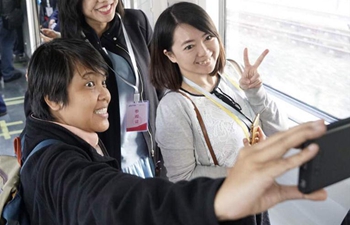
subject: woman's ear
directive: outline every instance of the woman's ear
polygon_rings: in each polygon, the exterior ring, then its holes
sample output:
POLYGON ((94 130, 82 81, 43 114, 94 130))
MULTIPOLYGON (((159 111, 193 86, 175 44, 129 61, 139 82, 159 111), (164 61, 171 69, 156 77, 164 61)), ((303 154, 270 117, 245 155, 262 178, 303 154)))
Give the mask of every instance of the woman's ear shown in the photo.
POLYGON ((177 63, 176 58, 172 52, 170 51, 166 51, 168 50, 164 49, 163 52, 168 58, 172 63, 177 63))
POLYGON ((54 101, 49 100, 48 96, 45 96, 44 99, 46 103, 52 111, 58 111, 63 108, 63 103, 59 103, 54 101))

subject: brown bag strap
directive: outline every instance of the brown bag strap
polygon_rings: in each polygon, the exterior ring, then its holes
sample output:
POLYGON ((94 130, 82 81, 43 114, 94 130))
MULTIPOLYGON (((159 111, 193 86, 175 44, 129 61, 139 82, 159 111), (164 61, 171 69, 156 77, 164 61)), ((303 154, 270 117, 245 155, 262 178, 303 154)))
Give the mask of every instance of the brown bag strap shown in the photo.
POLYGON ((200 125, 201 129, 203 133, 204 138, 209 150, 215 165, 219 165, 215 154, 212 147, 210 140, 208 136, 206 128, 200 113, 198 109, 192 100, 185 94, 179 91, 177 92, 181 94, 186 98, 189 99, 193 106, 196 113, 197 118, 200 125))
POLYGON ((22 164, 21 160, 22 156, 21 145, 21 141, 20 137, 16 137, 13 141, 14 147, 14 152, 17 158, 17 160, 20 166, 22 164))

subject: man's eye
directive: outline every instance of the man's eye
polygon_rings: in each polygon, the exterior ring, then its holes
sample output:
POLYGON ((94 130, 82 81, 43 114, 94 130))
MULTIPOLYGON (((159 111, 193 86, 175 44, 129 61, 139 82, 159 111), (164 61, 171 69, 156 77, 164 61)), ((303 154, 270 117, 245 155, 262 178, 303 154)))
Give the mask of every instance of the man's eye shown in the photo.
POLYGON ((95 86, 94 82, 91 81, 85 84, 87 85, 85 86, 90 87, 94 87, 95 86))
POLYGON ((103 82, 102 80, 102 85, 105 87, 107 87, 106 80, 104 80, 103 82))

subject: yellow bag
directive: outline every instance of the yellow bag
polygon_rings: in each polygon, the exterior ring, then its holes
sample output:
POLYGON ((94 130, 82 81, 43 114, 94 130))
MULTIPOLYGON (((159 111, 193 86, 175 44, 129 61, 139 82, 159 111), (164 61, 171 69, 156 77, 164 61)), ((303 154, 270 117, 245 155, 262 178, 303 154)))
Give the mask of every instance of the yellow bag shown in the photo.
POLYGON ((13 199, 18 190, 19 180, 20 165, 19 164, 16 157, 12 156, 2 155, 0 157, 0 216, 1 214, 0 221, 0 225, 6 224, 2 217, 2 213, 4 208, 7 203, 13 199))

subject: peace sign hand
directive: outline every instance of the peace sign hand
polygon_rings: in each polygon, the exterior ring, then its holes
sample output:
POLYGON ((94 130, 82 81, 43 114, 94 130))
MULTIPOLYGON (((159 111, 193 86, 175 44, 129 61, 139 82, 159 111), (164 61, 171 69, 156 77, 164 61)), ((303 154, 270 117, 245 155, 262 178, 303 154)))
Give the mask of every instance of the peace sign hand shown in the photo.
POLYGON ((244 70, 241 78, 239 81, 240 87, 244 90, 250 89, 253 88, 257 88, 261 86, 262 85, 262 81, 260 75, 257 70, 260 65, 269 51, 267 48, 259 57, 253 65, 250 64, 248 57, 248 50, 246 47, 244 50, 244 70))

